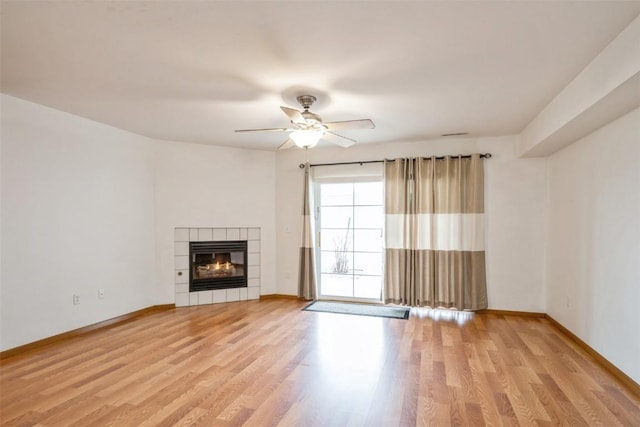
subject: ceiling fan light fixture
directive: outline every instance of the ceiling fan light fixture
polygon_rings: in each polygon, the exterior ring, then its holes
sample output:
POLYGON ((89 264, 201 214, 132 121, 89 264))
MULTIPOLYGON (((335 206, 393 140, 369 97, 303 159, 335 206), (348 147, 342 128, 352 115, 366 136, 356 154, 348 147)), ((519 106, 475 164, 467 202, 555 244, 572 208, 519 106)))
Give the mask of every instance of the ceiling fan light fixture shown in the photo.
POLYGON ((291 133, 290 137, 298 147, 303 148, 312 148, 318 143, 319 139, 323 137, 325 132, 320 130, 296 130, 291 133))

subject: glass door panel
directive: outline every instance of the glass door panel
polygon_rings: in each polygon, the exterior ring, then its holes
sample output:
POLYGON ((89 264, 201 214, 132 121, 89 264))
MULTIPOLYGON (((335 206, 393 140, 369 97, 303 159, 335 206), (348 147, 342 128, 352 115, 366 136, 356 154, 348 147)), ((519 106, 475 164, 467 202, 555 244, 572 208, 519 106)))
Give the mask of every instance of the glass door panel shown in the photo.
POLYGON ((383 261, 383 229, 384 217, 382 205, 383 201, 383 187, 381 181, 367 181, 365 182, 320 182, 317 186, 319 244, 319 285, 321 297, 336 297, 348 299, 381 300, 383 261))

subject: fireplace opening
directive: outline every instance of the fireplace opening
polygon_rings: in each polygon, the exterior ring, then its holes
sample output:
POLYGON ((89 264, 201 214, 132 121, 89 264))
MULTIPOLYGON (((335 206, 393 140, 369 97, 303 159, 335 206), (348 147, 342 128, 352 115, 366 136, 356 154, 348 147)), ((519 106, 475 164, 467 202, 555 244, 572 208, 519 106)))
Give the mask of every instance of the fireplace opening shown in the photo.
POLYGON ((189 285, 190 292, 219 289, 247 287, 247 241, 210 241, 206 242, 189 242, 191 263, 189 285))

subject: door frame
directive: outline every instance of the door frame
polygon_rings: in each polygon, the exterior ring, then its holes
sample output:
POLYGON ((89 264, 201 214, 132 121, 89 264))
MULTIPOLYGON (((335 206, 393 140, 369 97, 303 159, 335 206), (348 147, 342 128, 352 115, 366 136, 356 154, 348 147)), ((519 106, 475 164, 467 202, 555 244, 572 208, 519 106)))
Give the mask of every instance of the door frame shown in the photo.
POLYGON ((384 277, 385 273, 384 256, 384 218, 382 224, 381 269, 381 285, 379 298, 372 298, 350 297, 327 295, 322 295, 322 279, 321 249, 320 206, 320 188, 322 184, 341 183, 378 182, 382 183, 382 207, 384 216, 384 181, 382 177, 374 176, 364 176, 362 177, 321 178, 315 180, 313 192, 314 202, 314 220, 316 233, 314 245, 315 245, 315 260, 317 268, 316 271, 316 281, 318 289, 317 296, 317 300, 324 300, 348 302, 376 304, 384 304, 384 277))

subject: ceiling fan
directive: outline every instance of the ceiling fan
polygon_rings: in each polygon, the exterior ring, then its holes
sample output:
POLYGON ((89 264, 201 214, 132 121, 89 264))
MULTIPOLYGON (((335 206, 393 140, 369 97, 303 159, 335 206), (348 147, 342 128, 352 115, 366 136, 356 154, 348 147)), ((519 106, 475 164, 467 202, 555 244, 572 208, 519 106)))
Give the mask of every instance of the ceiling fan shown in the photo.
POLYGON ((295 145, 302 148, 310 148, 316 145, 319 139, 324 139, 340 146, 344 147, 348 147, 354 144, 356 140, 338 134, 334 131, 353 129, 371 129, 375 128, 374 123, 369 119, 350 120, 346 121, 323 122, 321 117, 309 110, 312 104, 316 101, 316 97, 311 95, 301 95, 296 98, 305 111, 301 111, 283 106, 280 107, 290 120, 291 126, 287 128, 244 129, 234 131, 236 132, 277 131, 290 132, 289 137, 278 149, 286 149, 295 145))

